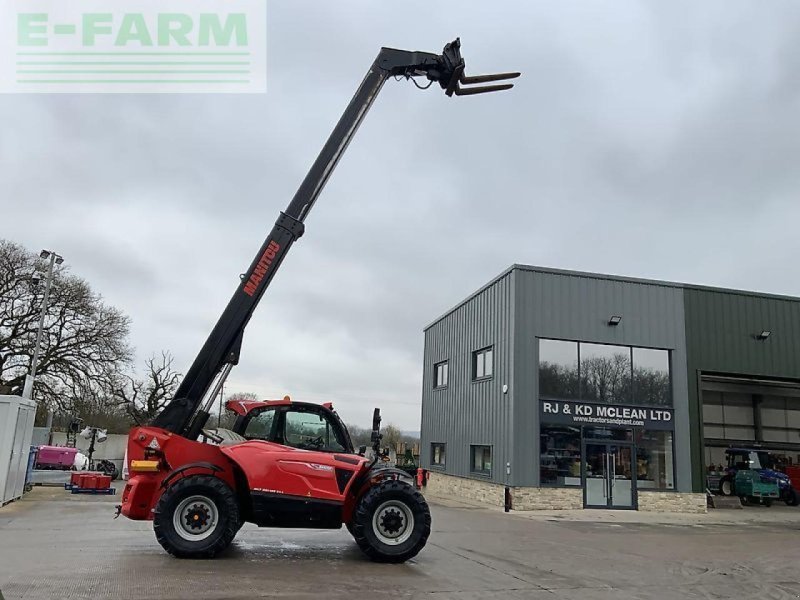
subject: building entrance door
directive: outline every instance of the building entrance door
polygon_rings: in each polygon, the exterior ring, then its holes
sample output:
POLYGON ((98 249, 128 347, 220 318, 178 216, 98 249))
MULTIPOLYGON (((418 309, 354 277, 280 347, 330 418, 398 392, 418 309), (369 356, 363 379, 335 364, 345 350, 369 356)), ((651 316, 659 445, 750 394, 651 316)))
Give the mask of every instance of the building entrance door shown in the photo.
POLYGON ((585 445, 584 486, 584 505, 588 508, 608 508, 633 509, 636 505, 636 493, 634 477, 634 450, 632 445, 628 444, 586 441, 585 445))

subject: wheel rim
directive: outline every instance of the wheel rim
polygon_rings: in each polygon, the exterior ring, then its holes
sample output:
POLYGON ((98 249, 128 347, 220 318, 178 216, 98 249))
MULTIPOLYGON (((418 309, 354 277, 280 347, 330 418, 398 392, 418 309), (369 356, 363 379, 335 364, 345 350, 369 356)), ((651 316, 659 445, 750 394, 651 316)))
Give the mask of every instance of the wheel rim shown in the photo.
POLYGON ((731 495, 731 482, 729 481, 723 481, 721 487, 721 488, 723 495, 731 495))
POLYGON ((407 504, 397 500, 388 500, 380 505, 373 515, 372 524, 374 534, 383 543, 389 545, 398 545, 404 543, 410 538, 414 528, 414 516, 407 504))
POLYGON ((219 514, 216 504, 206 496, 195 495, 184 499, 176 508, 173 514, 173 525, 177 534, 185 540, 193 542, 201 541, 209 537, 215 529, 219 514))

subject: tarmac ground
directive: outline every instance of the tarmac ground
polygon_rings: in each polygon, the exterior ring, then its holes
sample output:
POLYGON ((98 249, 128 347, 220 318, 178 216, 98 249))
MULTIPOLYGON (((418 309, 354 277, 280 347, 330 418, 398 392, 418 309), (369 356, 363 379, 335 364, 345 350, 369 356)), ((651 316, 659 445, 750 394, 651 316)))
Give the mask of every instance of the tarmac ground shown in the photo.
POLYGON ((150 523, 113 518, 117 496, 75 496, 56 488, 37 487, 22 499, 0 509, 0 589, 6 600, 67 599, 239 599, 250 598, 379 600, 391 598, 450 599, 568 599, 595 600, 729 598, 800 599, 800 509, 780 505, 711 512, 707 515, 663 515, 622 511, 562 511, 546 513, 510 513, 456 503, 432 502, 433 530, 427 547, 413 560, 401 565, 381 565, 365 560, 346 530, 328 531, 260 529, 246 524, 228 551, 211 561, 178 560, 167 555, 155 540, 150 523))

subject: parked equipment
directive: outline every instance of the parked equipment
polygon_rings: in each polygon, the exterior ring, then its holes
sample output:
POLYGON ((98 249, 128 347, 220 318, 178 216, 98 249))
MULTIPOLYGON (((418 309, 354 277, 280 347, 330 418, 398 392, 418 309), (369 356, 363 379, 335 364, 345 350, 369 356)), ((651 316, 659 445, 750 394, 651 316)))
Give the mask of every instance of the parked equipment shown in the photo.
MULTIPOLYGON (((465 77, 459 39, 446 45, 441 55, 383 47, 285 212, 281 213, 172 400, 150 425, 132 429, 127 448, 129 478, 118 510, 130 519, 153 519, 156 538, 169 553, 179 557, 213 557, 227 547, 245 521, 266 527, 339 528, 344 524, 367 556, 381 562, 402 562, 418 554, 430 534, 430 514, 426 502, 400 469, 380 467, 380 416, 377 408, 373 420, 373 460, 354 454, 349 434, 330 405, 301 405, 286 399, 270 407, 262 406, 255 427, 242 426, 225 440, 219 433, 204 431, 212 405, 229 373, 238 362, 245 325, 293 243, 304 234, 304 222, 324 186, 387 79, 424 77, 440 85, 448 96, 470 95, 511 89, 510 82, 475 87, 471 84, 501 81, 520 76, 516 73, 465 77), (201 436, 212 443, 198 441, 201 436)), ((254 406, 239 406, 239 417, 255 420, 254 406)))
POLYGON ((739 496, 743 503, 761 503, 767 506, 771 506, 773 500, 778 499, 780 494, 777 480, 773 477, 761 474, 758 470, 752 469, 741 469, 736 472, 735 479, 735 485, 736 495, 739 496))
POLYGON ((78 452, 77 448, 72 448, 60 446, 51 446, 43 445, 38 448, 35 464, 35 469, 62 470, 71 470, 75 461, 75 457, 78 452))
POLYGON ((70 477, 70 482, 64 485, 65 489, 70 490, 72 494, 91 494, 95 495, 100 494, 107 495, 111 495, 115 493, 115 489, 109 487, 113 478, 99 471, 82 471, 80 472, 73 472, 70 477))
POLYGON ((726 448, 727 465, 724 475, 720 477, 718 491, 723 495, 729 496, 733 495, 742 496, 738 488, 738 473, 743 470, 754 470, 764 478, 775 481, 779 491, 778 497, 790 506, 797 506, 800 501, 800 495, 792 483, 788 475, 772 468, 773 462, 770 454, 767 450, 748 448, 726 448))

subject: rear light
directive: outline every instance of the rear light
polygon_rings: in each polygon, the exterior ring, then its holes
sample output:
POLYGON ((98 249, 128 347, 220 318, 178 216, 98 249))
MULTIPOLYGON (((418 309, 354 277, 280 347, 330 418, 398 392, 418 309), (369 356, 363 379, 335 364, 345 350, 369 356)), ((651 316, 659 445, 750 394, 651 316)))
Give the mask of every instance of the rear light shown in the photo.
POLYGON ((155 472, 159 471, 159 461, 155 460, 132 460, 130 463, 130 472, 155 472))

